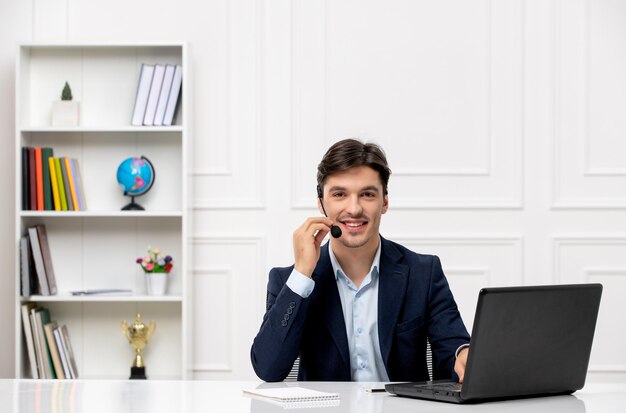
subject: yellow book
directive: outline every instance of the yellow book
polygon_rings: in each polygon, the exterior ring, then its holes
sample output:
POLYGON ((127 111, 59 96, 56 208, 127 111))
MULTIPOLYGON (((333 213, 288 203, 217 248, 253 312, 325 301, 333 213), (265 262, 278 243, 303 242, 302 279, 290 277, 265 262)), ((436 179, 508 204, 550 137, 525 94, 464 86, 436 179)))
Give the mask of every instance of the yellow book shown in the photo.
POLYGON ((70 187, 70 191, 72 202, 74 206, 74 210, 78 211, 79 210, 79 206, 76 191, 75 183, 72 172, 69 158, 65 157, 64 156, 63 160, 65 163, 66 168, 68 176, 68 182, 70 187))
POLYGON ((56 175, 56 169, 54 161, 54 158, 50 157, 48 158, 51 183, 52 190, 54 205, 54 211, 60 211, 61 207, 59 194, 58 183, 56 175))
POLYGON ((63 211, 67 211, 68 207, 67 203, 62 171, 60 160, 59 158, 54 158, 56 173, 61 209, 63 211))

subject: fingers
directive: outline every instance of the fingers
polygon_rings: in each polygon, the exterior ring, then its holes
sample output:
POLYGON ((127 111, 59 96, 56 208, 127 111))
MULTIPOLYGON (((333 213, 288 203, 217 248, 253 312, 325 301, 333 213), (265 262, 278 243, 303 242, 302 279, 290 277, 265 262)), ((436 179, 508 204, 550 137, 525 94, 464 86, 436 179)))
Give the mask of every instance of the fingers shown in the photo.
POLYGON ((454 367, 455 372, 459 378, 459 383, 463 383, 468 354, 469 352, 469 348, 463 348, 459 353, 456 359, 454 367))
POLYGON ((334 223, 331 219, 324 217, 308 218, 293 234, 293 240, 295 263, 296 270, 307 276, 311 276, 319 258, 321 243, 326 235, 330 230, 330 226, 334 223))

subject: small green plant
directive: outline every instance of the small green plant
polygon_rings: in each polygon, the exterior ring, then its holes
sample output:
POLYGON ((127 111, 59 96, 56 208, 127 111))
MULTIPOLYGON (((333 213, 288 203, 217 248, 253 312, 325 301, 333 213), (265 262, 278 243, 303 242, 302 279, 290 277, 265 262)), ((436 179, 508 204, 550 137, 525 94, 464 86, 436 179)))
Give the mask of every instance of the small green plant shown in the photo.
POLYGON ((64 87, 62 91, 61 100, 64 101, 71 101, 73 98, 72 94, 71 89, 67 81, 66 80, 64 87))

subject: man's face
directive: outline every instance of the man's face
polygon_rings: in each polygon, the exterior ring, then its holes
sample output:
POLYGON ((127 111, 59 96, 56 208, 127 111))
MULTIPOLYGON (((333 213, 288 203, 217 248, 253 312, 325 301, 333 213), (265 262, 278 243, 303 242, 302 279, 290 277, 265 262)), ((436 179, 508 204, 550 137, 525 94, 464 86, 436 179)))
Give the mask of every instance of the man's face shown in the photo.
POLYGON ((324 193, 323 202, 329 217, 335 220, 342 231, 342 236, 334 241, 339 243, 349 248, 356 248, 377 245, 381 215, 387 212, 388 204, 388 199, 383 193, 383 188, 378 172, 368 166, 361 166, 327 176, 323 189, 324 193))

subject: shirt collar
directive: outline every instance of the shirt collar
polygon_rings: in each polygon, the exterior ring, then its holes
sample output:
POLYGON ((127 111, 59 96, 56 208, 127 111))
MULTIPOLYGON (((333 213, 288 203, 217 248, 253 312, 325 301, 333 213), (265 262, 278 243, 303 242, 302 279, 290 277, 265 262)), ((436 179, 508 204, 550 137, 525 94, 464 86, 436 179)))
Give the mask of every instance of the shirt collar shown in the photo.
MULTIPOLYGON (((332 249, 332 246, 329 240, 329 247, 328 249, 334 276, 336 281, 339 273, 338 271, 345 275, 345 271, 341 267, 332 249)), ((378 273, 379 266, 380 262, 381 250, 382 243, 379 235, 379 242, 369 273, 373 275, 378 273)))

